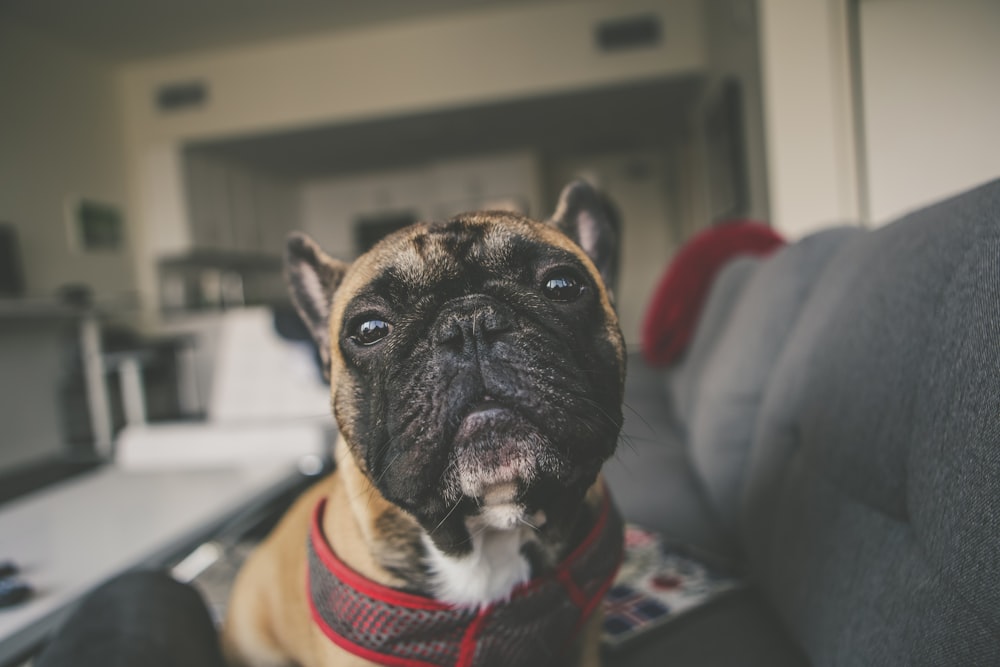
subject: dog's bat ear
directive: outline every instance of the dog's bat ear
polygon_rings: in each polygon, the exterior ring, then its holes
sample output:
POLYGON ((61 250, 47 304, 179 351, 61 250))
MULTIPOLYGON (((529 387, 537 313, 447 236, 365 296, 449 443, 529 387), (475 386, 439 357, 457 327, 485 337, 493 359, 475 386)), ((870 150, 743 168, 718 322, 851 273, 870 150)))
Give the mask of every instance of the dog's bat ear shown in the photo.
POLYGON ((609 292, 613 293, 617 279, 621 224, 617 209, 608 197, 585 181, 577 180, 565 186, 561 193, 557 207, 549 223, 571 238, 583 250, 596 266, 609 292))
POLYGON ((315 242, 305 234, 294 232, 288 238, 286 246, 285 274, 293 304, 300 317, 309 330, 318 347, 323 366, 324 377, 329 381, 330 367, 330 343, 329 322, 332 299, 346 272, 348 264, 332 258, 325 254, 315 242))

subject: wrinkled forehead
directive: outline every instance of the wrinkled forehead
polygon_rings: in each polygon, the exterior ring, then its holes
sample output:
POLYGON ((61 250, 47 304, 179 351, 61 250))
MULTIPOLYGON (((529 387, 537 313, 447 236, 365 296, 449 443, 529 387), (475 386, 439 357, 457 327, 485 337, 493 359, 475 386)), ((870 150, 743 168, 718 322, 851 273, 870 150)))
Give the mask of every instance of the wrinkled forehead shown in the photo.
POLYGON ((575 244, 564 235, 548 226, 514 214, 482 213, 463 216, 441 223, 421 223, 386 237, 370 252, 358 259, 351 268, 341 288, 348 296, 365 290, 390 291, 404 287, 417 290, 432 288, 439 283, 470 278, 470 272, 483 277, 507 275, 517 268, 532 264, 544 255, 564 255, 566 259, 578 257, 575 244))

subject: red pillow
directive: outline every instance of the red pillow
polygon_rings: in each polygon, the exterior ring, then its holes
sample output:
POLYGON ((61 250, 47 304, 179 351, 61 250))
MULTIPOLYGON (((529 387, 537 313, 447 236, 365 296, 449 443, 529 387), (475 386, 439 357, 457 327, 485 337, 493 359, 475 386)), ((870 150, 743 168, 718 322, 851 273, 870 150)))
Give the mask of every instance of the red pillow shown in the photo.
POLYGON ((742 255, 765 256, 784 245, 784 239, 764 223, 748 220, 737 220, 717 224, 695 235, 676 253, 659 282, 645 317, 642 330, 642 353, 647 362, 654 366, 666 366, 680 359, 690 341, 713 280, 723 265, 735 257, 742 255))

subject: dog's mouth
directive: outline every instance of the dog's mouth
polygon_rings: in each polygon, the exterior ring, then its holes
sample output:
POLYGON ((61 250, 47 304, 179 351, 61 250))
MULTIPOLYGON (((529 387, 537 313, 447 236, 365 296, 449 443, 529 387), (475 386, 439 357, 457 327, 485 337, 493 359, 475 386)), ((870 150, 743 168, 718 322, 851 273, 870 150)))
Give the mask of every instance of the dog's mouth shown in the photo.
POLYGON ((534 482, 544 477, 557 477, 564 475, 570 463, 558 453, 549 437, 509 401, 490 395, 485 395, 471 403, 457 429, 453 444, 453 465, 462 494, 476 501, 484 517, 494 517, 488 523, 506 525, 525 519, 531 511, 525 506, 524 499, 534 482))
POLYGON ((613 435, 592 413, 595 400, 583 400, 580 387, 556 388, 546 378, 503 367, 504 373, 494 369, 483 377, 471 372, 440 379, 431 400, 393 396, 392 411, 385 420, 388 431, 404 434, 388 442, 398 450, 373 445, 368 451, 380 453, 368 470, 383 495, 410 512, 443 543, 453 538, 460 545, 474 529, 562 525, 562 519, 574 512, 581 496, 597 477, 602 462, 614 447, 607 444, 613 435))
POLYGON ((479 431, 497 426, 499 423, 516 417, 513 411, 491 395, 487 394, 480 399, 471 403, 460 425, 455 437, 456 444, 460 446, 465 441, 476 438, 479 431))

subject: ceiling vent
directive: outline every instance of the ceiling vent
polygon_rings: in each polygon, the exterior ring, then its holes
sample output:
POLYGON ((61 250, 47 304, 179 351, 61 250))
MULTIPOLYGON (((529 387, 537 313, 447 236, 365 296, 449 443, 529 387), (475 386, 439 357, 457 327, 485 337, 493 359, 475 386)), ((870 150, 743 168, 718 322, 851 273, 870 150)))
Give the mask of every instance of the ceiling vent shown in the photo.
POLYGON ((595 34, 597 43, 601 50, 611 52, 653 47, 661 43, 663 35, 663 31, 660 17, 652 14, 624 18, 607 20, 600 23, 596 26, 595 34))
POLYGON ((208 98, 208 89, 204 82, 197 81, 166 84, 157 89, 155 97, 156 108, 164 112, 174 112, 203 106, 208 98))

